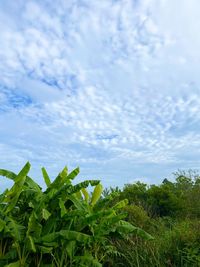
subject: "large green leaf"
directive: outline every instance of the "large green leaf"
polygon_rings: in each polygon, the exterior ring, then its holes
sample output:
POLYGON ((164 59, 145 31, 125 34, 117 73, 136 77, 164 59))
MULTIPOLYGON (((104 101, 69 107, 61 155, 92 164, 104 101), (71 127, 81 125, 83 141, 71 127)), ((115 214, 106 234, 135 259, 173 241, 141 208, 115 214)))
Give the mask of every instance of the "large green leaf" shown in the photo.
POLYGON ((82 188, 81 191, 83 193, 85 201, 88 203, 89 202, 89 198, 90 198, 89 194, 86 188, 82 188))
POLYGON ((101 236, 109 235, 109 233, 117 231, 116 230, 116 228, 120 220, 124 218, 124 214, 120 214, 116 215, 115 214, 113 211, 111 214, 107 216, 102 218, 102 220, 98 223, 94 229, 94 236, 98 237, 99 238, 101 236))
POLYGON ((68 173, 67 179, 72 180, 79 174, 80 171, 78 166, 77 168, 73 170, 69 175, 68 173))
POLYGON ((84 181, 79 183, 75 185, 68 188, 68 194, 73 194, 80 191, 80 193, 82 189, 83 191, 83 189, 88 187, 89 185, 93 186, 94 185, 98 185, 99 183, 99 181, 87 180, 84 181))
POLYGON ((26 241, 27 239, 27 246, 26 246, 29 251, 36 252, 36 249, 35 244, 33 238, 29 235, 28 234, 26 241))
POLYGON ((51 181, 47 172, 45 168, 43 167, 42 166, 42 171, 43 177, 47 187, 49 187, 51 185, 51 181))
POLYGON ((7 217, 6 220, 6 225, 5 232, 9 234, 13 237, 14 240, 21 241, 23 240, 25 233, 25 226, 17 223, 15 220, 9 217, 7 217))
POLYGON ((73 240, 77 241, 82 242, 90 241, 91 240, 91 236, 80 232, 67 230, 61 230, 58 232, 56 232, 48 234, 44 236, 40 239, 43 242, 52 242, 58 239, 58 237, 61 237, 68 240, 73 240))
POLYGON ((92 224, 93 222, 96 223, 100 224, 100 220, 103 218, 105 218, 106 221, 107 216, 111 215, 112 214, 112 210, 105 210, 105 211, 103 210, 87 216, 85 216, 79 224, 80 226, 79 225, 79 230, 82 230, 83 229, 88 225, 92 224))
POLYGON ((33 179, 28 176, 26 176, 25 185, 29 186, 27 187, 33 189, 38 192, 41 192, 42 188, 35 182, 34 183, 33 179))
POLYGON ((62 230, 58 233, 65 239, 70 240, 75 240, 79 242, 83 242, 83 243, 91 240, 91 236, 80 232, 67 230, 62 230))
POLYGON ((57 225, 56 218, 52 216, 52 217, 47 220, 43 225, 42 230, 42 234, 43 236, 53 232, 56 230, 57 225))
POLYGON ((79 184, 74 185, 71 189, 69 193, 71 194, 81 191, 82 188, 86 188, 90 185, 90 181, 88 180, 86 180, 86 181, 78 183, 79 184))
MULTIPOLYGON (((15 180, 17 176, 17 174, 15 174, 15 173, 4 169, 0 169, 0 176, 2 176, 12 180, 15 181, 15 180)), ((26 179, 25 184, 29 186, 31 188, 37 190, 35 191, 41 190, 41 187, 28 176, 26 176, 26 179)))
POLYGON ((72 259, 74 256, 76 245, 76 241, 72 240, 67 242, 66 241, 65 248, 70 259, 72 259))
POLYGON ((4 220, 0 219, 0 232, 3 231, 4 227, 5 227, 6 223, 4 220))
POLYGON ((88 180, 90 181, 90 185, 93 186, 95 186, 99 184, 100 182, 100 180, 88 180))
POLYGON ((57 188, 55 189, 59 189, 62 185, 63 186, 67 180, 67 174, 68 172, 67 167, 64 167, 64 168, 58 175, 53 182, 49 187, 51 190, 51 188, 53 189, 57 188))
POLYGON ((87 205, 74 194, 75 195, 71 195, 66 198, 70 200, 71 200, 75 207, 79 210, 86 211, 88 209, 87 205))
POLYGON ((67 182, 68 178, 68 168, 65 166, 61 172, 60 174, 59 174, 62 179, 62 183, 63 183, 67 182))
POLYGON ((12 180, 16 180, 15 179, 17 175, 14 173, 10 171, 4 169, 0 169, 0 176, 2 176, 8 178, 12 180))
POLYGON ((142 238, 146 240, 152 240, 153 238, 152 236, 140 228, 138 227, 133 226, 133 225, 126 221, 120 220, 118 225, 116 229, 120 234, 127 234, 125 235, 132 233, 136 234, 136 235, 141 237, 142 238))
POLYGON ((30 216, 29 218, 27 231, 26 235, 29 236, 34 236, 34 238, 39 238, 41 234, 42 230, 42 226, 39 222, 38 223, 37 216, 34 211, 33 211, 30 216))
POLYGON ((103 188, 101 184, 99 182, 99 184, 95 186, 97 187, 95 187, 93 192, 92 195, 91 201, 91 205, 94 206, 100 198, 101 194, 103 190, 103 188))
POLYGON ((19 173, 15 178, 15 182, 11 189, 8 191, 5 197, 4 202, 7 202, 8 204, 6 208, 6 213, 10 212, 15 206, 21 193, 22 192, 24 183, 25 183, 26 177, 29 171, 31 166, 29 162, 28 161, 19 173))
POLYGON ((60 236, 59 232, 52 232, 54 233, 50 233, 46 235, 45 235, 41 238, 37 241, 39 242, 50 243, 54 241, 60 236))
POLYGON ((14 262, 4 266, 5 267, 21 267, 20 261, 15 261, 17 262, 14 262))
POLYGON ((59 205, 61 213, 61 219, 67 212, 67 211, 65 207, 65 203, 64 205, 65 202, 61 199, 59 199, 59 205))

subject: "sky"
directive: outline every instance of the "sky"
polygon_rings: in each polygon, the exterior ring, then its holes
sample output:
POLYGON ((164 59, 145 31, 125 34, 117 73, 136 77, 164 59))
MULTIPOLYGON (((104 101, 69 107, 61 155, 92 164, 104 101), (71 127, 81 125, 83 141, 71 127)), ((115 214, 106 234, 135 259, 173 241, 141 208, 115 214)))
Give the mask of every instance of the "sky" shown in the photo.
MULTIPOLYGON (((0 167, 18 172, 28 160, 33 165, 30 173, 39 184, 44 185, 40 168, 45 166, 52 180, 66 164, 71 171, 74 167, 80 166, 80 174, 76 181, 88 179, 100 179, 105 187, 119 186, 139 180, 149 184, 158 183, 179 169, 198 169, 200 164, 200 33, 200 0, 194 0, 37 0, 33 1, 17 0, 0 0, 0 167)), ((0 188, 11 185, 5 179, 1 179, 0 188)))

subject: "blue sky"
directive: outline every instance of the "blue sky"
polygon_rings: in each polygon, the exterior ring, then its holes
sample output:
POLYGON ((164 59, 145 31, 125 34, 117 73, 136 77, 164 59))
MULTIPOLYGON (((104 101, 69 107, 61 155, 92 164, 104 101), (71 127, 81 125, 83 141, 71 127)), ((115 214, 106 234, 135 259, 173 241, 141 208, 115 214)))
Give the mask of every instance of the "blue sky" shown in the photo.
MULTIPOLYGON (((200 38, 199 34, 200 24, 200 0, 57 0, 53 1, 47 0, 24 1, 0 0, 0 7, 0 167, 18 172, 28 159, 32 165, 31 175, 42 185, 43 184, 40 171, 41 166, 45 166, 53 178, 65 164, 71 169, 80 165, 81 172, 77 181, 89 178, 101 179, 104 186, 118 186, 139 180, 149 183, 159 183, 178 169, 198 169, 200 161, 200 38)), ((2 187, 8 186, 7 181, 3 180, 2 187)))

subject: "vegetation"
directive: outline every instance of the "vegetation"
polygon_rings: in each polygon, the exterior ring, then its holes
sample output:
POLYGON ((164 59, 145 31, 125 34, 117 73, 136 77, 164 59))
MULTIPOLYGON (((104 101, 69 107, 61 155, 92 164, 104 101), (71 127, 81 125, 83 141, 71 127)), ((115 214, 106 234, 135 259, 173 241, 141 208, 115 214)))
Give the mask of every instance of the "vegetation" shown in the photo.
POLYGON ((148 242, 138 237, 133 238, 127 242, 123 240, 118 240, 115 244, 118 250, 126 256, 122 259, 118 258, 113 266, 125 266, 130 267, 134 266, 149 267, 149 266, 156 267, 172 266, 189 267, 196 267, 200 266, 200 176, 195 172, 179 172, 174 174, 175 178, 175 182, 171 182, 166 179, 164 179, 161 185, 155 185, 147 186, 146 184, 138 182, 134 184, 127 184, 122 190, 112 188, 103 193, 107 195, 111 192, 118 191, 118 196, 112 201, 118 201, 125 197, 129 200, 129 205, 123 208, 128 214, 127 218, 128 222, 137 225, 154 236, 154 240, 148 242))
POLYGON ((175 173, 175 182, 164 179, 161 185, 153 185, 149 186, 140 182, 125 185, 123 189, 113 188, 103 190, 99 180, 89 180, 73 185, 72 181, 79 172, 78 168, 69 173, 65 167, 52 183, 44 167, 42 172, 47 189, 43 189, 27 175, 31 166, 28 162, 18 174, 4 170, 0 170, 0 175, 13 180, 14 184, 10 189, 6 189, 0 196, 0 266, 13 267, 38 266, 43 267, 47 266, 58 267, 66 266, 95 267, 123 266, 128 267, 162 267, 166 266, 195 267, 200 267, 200 176, 193 171, 175 173), (88 186, 93 187, 92 193, 87 190, 88 186))
POLYGON ((133 238, 140 238, 143 240, 148 240, 152 239, 151 235, 125 220, 127 213, 125 209, 128 204, 127 198, 118 200, 116 192, 110 193, 105 197, 101 197, 102 193, 102 186, 99 181, 89 180, 73 185, 72 181, 79 172, 78 168, 69 173, 65 167, 52 183, 44 167, 42 170, 43 175, 47 188, 45 191, 27 175, 30 169, 30 165, 28 162, 18 174, 5 170, 0 170, 0 176, 4 176, 13 180, 14 184, 11 188, 4 191, 0 196, 0 266, 10 267, 41 266, 57 266, 56 267, 69 266, 86 267, 115 266, 115 261, 125 257, 125 253, 118 248, 119 241, 126 240, 126 242, 132 242, 133 238), (94 191, 90 194, 87 190, 88 185, 94 187, 94 191))

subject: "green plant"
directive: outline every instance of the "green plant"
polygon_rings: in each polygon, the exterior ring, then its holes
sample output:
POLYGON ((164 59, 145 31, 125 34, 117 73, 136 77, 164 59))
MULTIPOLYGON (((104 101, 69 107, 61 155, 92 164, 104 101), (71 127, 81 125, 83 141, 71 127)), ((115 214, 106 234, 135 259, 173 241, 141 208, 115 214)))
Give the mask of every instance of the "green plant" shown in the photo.
POLYGON ((0 196, 0 266, 13 267, 38 266, 54 266, 58 267, 67 266, 90 266, 98 267, 107 262, 111 254, 116 255, 118 252, 112 241, 119 239, 125 239, 130 235, 140 236, 145 239, 151 239, 152 237, 144 231, 123 220, 127 215, 120 211, 128 204, 128 200, 121 200, 111 206, 112 196, 101 198, 102 190, 102 186, 98 180, 89 180, 73 185, 72 180, 76 177, 79 172, 78 167, 69 174, 66 167, 60 172, 52 183, 45 169, 41 168, 47 188, 43 191, 41 187, 28 176, 31 164, 27 163, 18 174, 5 170, 0 169, 0 175, 12 179, 14 183, 12 187, 4 191, 0 196), (91 195, 87 190, 88 186, 95 187, 91 195))

